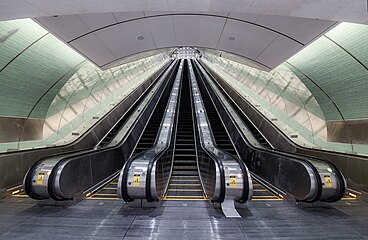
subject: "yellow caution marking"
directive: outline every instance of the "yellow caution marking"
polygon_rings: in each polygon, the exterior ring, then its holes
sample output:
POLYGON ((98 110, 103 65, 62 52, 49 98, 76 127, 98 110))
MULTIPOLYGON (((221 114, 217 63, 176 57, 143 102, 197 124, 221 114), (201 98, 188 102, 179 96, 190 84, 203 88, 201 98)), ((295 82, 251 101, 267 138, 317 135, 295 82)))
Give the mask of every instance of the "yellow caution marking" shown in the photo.
POLYGON ((252 201, 282 201, 283 199, 276 198, 264 199, 252 198, 252 201))
POLYGON ((236 176, 230 176, 230 188, 236 188, 237 184, 236 183, 236 176))
POLYGON ((348 200, 356 200, 356 198, 346 197, 342 198, 340 199, 345 201, 348 200))
POLYGON ((95 200, 119 200, 119 198, 104 198, 94 197, 90 197, 86 199, 95 200))
POLYGON ((351 192, 347 193, 348 196, 353 198, 357 198, 357 195, 353 193, 349 193, 351 192))
POLYGON ((258 191, 258 193, 263 192, 268 192, 269 195, 262 196, 256 195, 255 195, 252 197, 252 201, 278 201, 283 200, 283 196, 282 195, 278 196, 271 192, 257 181, 253 179, 252 178, 253 186, 258 188, 254 188, 253 191, 256 194, 258 191))
POLYGON ((172 178, 194 178, 198 179, 200 177, 198 176, 190 176, 183 175, 179 176, 172 176, 172 178))
POLYGON ((176 201, 183 200, 206 200, 208 199, 204 196, 167 196, 161 199, 164 200, 172 200, 176 201))
POLYGON ((11 194, 14 195, 20 193, 22 191, 19 189, 17 190, 12 192, 11 194))
POLYGON ((192 182, 192 181, 195 182, 199 182, 199 179, 192 180, 188 179, 178 179, 174 180, 176 179, 171 179, 171 181, 176 182, 189 182, 187 181, 192 182))
POLYGON ((202 192, 202 190, 200 189, 168 189, 168 191, 173 191, 188 192, 193 192, 191 191, 196 192, 202 192))
POLYGON ((332 182, 331 176, 329 175, 324 175, 325 182, 325 186, 328 188, 332 188, 333 187, 332 182))
POLYGON ((37 177, 36 184, 38 185, 42 185, 43 180, 45 175, 45 173, 39 173, 37 177))
POLYGON ((274 199, 274 198, 278 199, 278 197, 276 196, 253 196, 254 199, 258 199, 256 198, 261 199, 266 199, 270 198, 274 199))
POLYGON ((24 194, 16 194, 18 195, 13 195, 13 197, 19 197, 24 198, 28 198, 28 195, 24 194))
POLYGON ((206 198, 200 198, 196 199, 194 198, 173 198, 167 197, 169 198, 164 198, 161 200, 168 201, 204 201, 209 199, 206 198))
POLYGON ((117 188, 114 188, 107 187, 103 188, 103 190, 117 190, 117 188))
POLYGON ((97 194, 92 195, 95 196, 117 196, 117 194, 110 194, 106 193, 106 194, 101 193, 97 193, 97 194))
POLYGON ((171 186, 201 186, 201 184, 168 184, 171 186))
POLYGON ((134 174, 133 186, 139 186, 140 179, 140 175, 138 174, 134 174))
POLYGON ((108 183, 111 184, 118 184, 118 182, 110 182, 112 183, 108 183))

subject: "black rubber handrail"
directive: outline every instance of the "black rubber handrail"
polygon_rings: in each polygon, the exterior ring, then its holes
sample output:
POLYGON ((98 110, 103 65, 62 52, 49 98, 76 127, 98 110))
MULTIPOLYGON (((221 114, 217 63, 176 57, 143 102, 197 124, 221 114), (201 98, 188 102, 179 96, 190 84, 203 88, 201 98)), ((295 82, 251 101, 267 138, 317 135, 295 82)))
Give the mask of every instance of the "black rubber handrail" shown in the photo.
MULTIPOLYGON (((267 118, 261 113, 260 113, 258 109, 254 108, 251 104, 247 104, 251 107, 259 114, 261 115, 263 120, 268 122, 271 126, 274 126, 277 132, 285 138, 288 142, 296 148, 299 148, 304 150, 311 151, 326 153, 333 155, 346 157, 355 158, 360 158, 366 160, 368 160, 368 156, 363 155, 359 155, 348 153, 337 152, 329 150, 325 150, 310 148, 302 146, 290 140, 286 134, 279 129, 267 118)), ((199 61, 199 63, 205 70, 213 79, 216 79, 208 70, 204 65, 203 67, 203 63, 199 61)), ((244 101, 248 103, 249 103, 248 100, 239 95, 242 99, 244 101)), ((215 81, 214 82, 219 86, 219 82, 215 81)), ((220 87, 223 93, 224 91, 220 85, 220 87)), ((235 101, 230 98, 231 102, 235 101)), ((299 155, 303 156, 303 154, 299 153, 299 155)), ((225 95, 228 95, 226 92, 225 91, 225 95)), ((229 98, 228 96, 226 97, 229 98)), ((278 150, 281 151, 283 150, 278 150)))
MULTIPOLYGON (((83 140, 83 137, 89 133, 96 126, 101 123, 101 121, 105 118, 100 118, 95 124, 91 126, 82 134, 78 138, 71 142, 60 146, 52 146, 42 147, 34 149, 22 149, 14 151, 8 152, 0 152, 0 157, 4 156, 5 155, 13 155, 25 153, 30 152, 40 151, 52 149, 56 149, 61 148, 59 149, 70 147, 78 143, 83 140)), ((82 149, 77 150, 73 150, 61 153, 58 153, 49 155, 49 156, 60 155, 77 152, 80 151, 89 150, 93 148, 91 147, 87 147, 82 149)), ((170 63, 163 69, 159 69, 162 71, 161 72, 150 85, 148 88, 163 74, 171 64, 170 63)), ((104 116, 108 115, 116 109, 121 102, 107 112, 104 116)), ((135 90, 129 93, 123 101, 124 101, 136 91, 136 88, 135 90)), ((143 95, 144 93, 140 94, 143 95)))
MULTIPOLYGON (((175 131, 173 130, 170 139, 169 145, 162 151, 160 155, 150 161, 148 165, 146 179, 146 197, 148 202, 154 202, 156 199, 152 196, 151 187, 152 170, 154 163, 160 159, 165 153, 167 151, 171 148, 174 143, 173 144, 173 139, 177 138, 176 137, 176 127, 178 123, 179 110, 180 104, 180 96, 182 87, 182 83, 183 79, 184 69, 182 71, 181 78, 180 82, 181 82, 179 90, 179 95, 176 107, 176 112, 175 110, 176 116, 173 117, 175 118, 173 128, 175 131)), ((157 132, 161 132, 163 125, 161 125, 159 131, 157 132)), ((154 145, 157 145, 157 138, 154 145)), ((169 104, 170 103, 166 104, 169 105, 169 104)), ((171 88, 172 89, 173 85, 171 88)))
MULTIPOLYGON (((237 202, 244 203, 248 200, 249 192, 249 185, 248 172, 246 169, 245 163, 238 158, 239 157, 234 157, 234 158, 238 163, 242 171, 243 179, 243 189, 241 198, 237 202)), ((195 67, 195 74, 201 79, 198 82, 202 83, 197 85, 203 88, 203 87, 207 90, 201 89, 204 91, 208 91, 207 87, 204 84, 204 80, 200 70, 198 68, 197 64, 193 63, 195 62, 193 60, 192 63, 195 67)), ((204 92, 208 94, 210 93, 206 92, 204 92)), ((217 146, 216 142, 215 145, 217 146)), ((212 135, 214 134, 212 133, 211 133, 212 135)))
MULTIPOLYGON (((215 202, 221 203, 224 202, 226 194, 225 177, 224 169, 222 161, 218 159, 218 157, 214 154, 206 149, 202 144, 202 143, 199 138, 198 129, 198 125, 196 117, 195 116, 193 120, 196 126, 195 130, 197 141, 197 142, 201 143, 199 144, 202 150, 207 156, 205 156, 209 158, 216 162, 219 168, 220 182, 220 195, 218 199, 215 199, 215 202)), ((192 89, 190 86, 190 97, 191 99, 192 109, 194 109, 194 101, 192 97, 192 89)), ((211 129, 209 128, 210 131, 213 139, 214 139, 213 134, 211 129)), ((189 76, 189 72, 188 70, 188 74, 189 76)), ((203 97, 202 100, 203 102, 203 97)))
MULTIPOLYGON (((308 165, 312 170, 314 172, 317 183, 317 192, 315 196, 312 200, 308 200, 305 202, 310 202, 319 200, 320 196, 321 198, 323 188, 322 187, 322 182, 319 176, 318 170, 317 170, 315 166, 306 159, 305 160, 306 156, 302 156, 292 153, 285 152, 278 150, 272 150, 265 148, 259 148, 254 146, 249 142, 247 138, 244 137, 245 142, 249 148, 255 151, 261 152, 265 152, 270 154, 274 154, 277 156, 281 156, 294 159, 298 161, 300 161, 308 165)), ((208 75, 213 79, 215 78, 208 71, 205 67, 202 66, 208 75)), ((310 157, 309 159, 327 162, 329 162, 321 159, 310 157)), ((217 81, 214 81, 221 91, 224 92, 223 88, 222 87, 218 85, 217 81)), ((228 116, 230 116, 228 111, 229 110, 224 107, 224 109, 226 112, 228 116)), ((235 123, 235 127, 241 132, 238 126, 235 123)), ((230 97, 226 94, 223 94, 228 98, 230 97)), ((198 63, 200 64, 202 65, 202 63, 198 63)), ((216 95, 215 93, 212 94, 216 95)))
MULTIPOLYGON (((30 192, 32 196, 31 197, 37 199, 48 199, 41 197, 35 195, 32 190, 30 190, 32 183, 31 178, 32 180, 32 174, 35 169, 40 162, 48 158, 52 157, 56 157, 60 156, 61 158, 54 166, 50 173, 48 181, 48 192, 50 197, 55 200, 59 201, 63 199, 57 197, 54 193, 54 181, 58 167, 67 161, 75 159, 73 158, 78 158, 89 155, 99 152, 106 151, 120 147, 118 146, 125 140, 122 140, 117 146, 113 146, 104 148, 96 149, 91 149, 83 150, 82 152, 77 150, 72 152, 56 154, 44 157, 39 160, 31 167, 32 171, 30 169, 27 173, 26 180, 29 180, 25 184, 25 189, 26 193, 30 192)), ((166 67, 164 71, 163 70, 152 83, 144 92, 140 97, 140 100, 144 98, 148 94, 150 90, 155 84, 160 77, 165 73, 172 63, 166 67)), ((138 106, 137 101, 132 105, 138 106)))
MULTIPOLYGON (((147 150, 142 152, 136 156, 129 158, 125 164, 123 168, 122 181, 121 187, 122 187, 121 191, 123 200, 126 202, 131 202, 135 200, 131 198, 130 197, 127 190, 128 180, 129 170, 133 161, 139 157, 147 151, 149 151, 149 149, 147 150)), ((168 89, 167 87, 169 84, 171 80, 172 84, 174 81, 174 74, 176 71, 179 65, 179 63, 177 63, 173 68, 170 73, 170 76, 167 76, 168 80, 166 83, 165 87, 165 91, 162 91, 162 92, 158 99, 162 99, 161 98, 166 90, 168 89)), ((148 194, 146 189, 147 201, 151 202, 154 201, 150 193, 148 194)), ((160 100, 157 100, 155 105, 154 110, 158 104, 160 100)), ((162 156, 163 153, 161 152, 162 153, 158 156, 162 156)), ((149 172, 147 168, 147 170, 147 175, 149 172)), ((154 111, 153 109, 151 117, 154 111)), ((152 168, 152 166, 151 165, 150 172, 152 168)), ((146 188, 150 187, 146 185, 146 188)), ((149 121, 147 121, 147 126, 149 121)), ((142 131, 142 135, 143 133, 145 131, 142 131)), ((148 178, 148 175, 145 177, 148 178)))
MULTIPOLYGON (((336 152, 329 150, 322 150, 309 148, 301 146, 292 141, 281 131, 276 127, 275 130, 285 138, 288 142, 291 145, 298 149, 298 148, 302 150, 309 151, 326 154, 333 156, 337 156, 348 157, 354 159, 368 159, 368 156, 361 155, 357 155, 346 153, 336 152)), ((302 157, 306 157, 310 159, 321 160, 325 161, 333 167, 336 174, 339 180, 339 184, 342 185, 339 193, 337 197, 330 200, 324 200, 327 202, 334 202, 340 200, 345 194, 346 188, 345 179, 342 173, 336 166, 336 165, 329 160, 323 158, 319 158, 314 156, 310 156, 302 153, 292 153, 302 157)), ((233 99, 225 92, 225 95, 230 101, 233 106, 237 111, 242 118, 244 113, 240 110, 241 113, 239 113, 239 107, 235 104, 233 99)), ((269 119, 264 117, 259 111, 249 104, 257 113, 261 115, 264 120, 268 122, 271 126, 275 126, 274 125, 269 119)), ((217 81, 214 81, 216 85, 220 88, 223 93, 224 90, 217 81)), ((215 79, 209 71, 204 67, 207 73, 214 79, 215 79)), ((283 150, 277 150, 285 153, 291 153, 283 150)), ((242 98, 244 101, 248 102, 247 100, 242 98)), ((200 63, 202 66, 204 64, 200 63)))

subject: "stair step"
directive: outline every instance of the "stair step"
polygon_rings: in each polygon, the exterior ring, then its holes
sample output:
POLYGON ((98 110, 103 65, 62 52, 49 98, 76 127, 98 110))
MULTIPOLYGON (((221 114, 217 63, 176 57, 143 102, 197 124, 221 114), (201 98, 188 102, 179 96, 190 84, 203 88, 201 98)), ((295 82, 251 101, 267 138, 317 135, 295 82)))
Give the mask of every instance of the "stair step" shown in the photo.
POLYGON ((197 166, 195 165, 193 166, 175 166, 173 167, 173 171, 177 171, 190 170, 195 171, 197 170, 197 166))
POLYGON ((171 178, 169 185, 172 184, 200 184, 199 178, 198 180, 188 179, 175 179, 171 178))
POLYGON ((174 163, 174 165, 182 166, 185 165, 194 166, 192 165, 197 166, 197 164, 196 160, 175 160, 174 163))
POLYGON ((177 200, 178 201, 194 201, 196 200, 203 201, 208 199, 204 197, 206 196, 167 196, 162 199, 164 200, 168 200, 173 201, 177 200))

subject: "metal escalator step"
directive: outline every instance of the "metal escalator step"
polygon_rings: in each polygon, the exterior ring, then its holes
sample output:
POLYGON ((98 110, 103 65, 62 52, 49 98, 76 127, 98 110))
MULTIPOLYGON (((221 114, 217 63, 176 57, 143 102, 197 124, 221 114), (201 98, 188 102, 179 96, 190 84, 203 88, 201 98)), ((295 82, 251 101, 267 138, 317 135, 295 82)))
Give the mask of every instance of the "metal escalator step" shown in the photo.
POLYGON ((193 171, 197 170, 197 166, 195 165, 193 166, 174 166, 173 169, 175 171, 185 171, 183 170, 188 171, 193 171))
POLYGON ((175 152, 174 156, 177 157, 186 157, 187 159, 192 158, 190 159, 195 159, 196 158, 196 154, 194 153, 195 154, 188 153, 184 153, 176 154, 175 152))
POLYGON ((166 196, 161 200, 172 201, 204 201, 208 199, 204 196, 166 196))
POLYGON ((170 188, 169 187, 168 192, 182 192, 180 193, 189 192, 202 192, 202 190, 199 186, 199 188, 189 188, 191 187, 186 188, 182 187, 183 188, 170 188))
POLYGON ((176 160, 175 159, 174 164, 179 166, 186 165, 193 165, 197 166, 197 164, 196 160, 176 160))
POLYGON ((170 181, 169 185, 174 184, 200 184, 200 180, 198 179, 194 180, 196 179, 173 179, 173 177, 170 181))
POLYGON ((169 185, 169 189, 193 189, 195 187, 201 190, 201 184, 199 183, 170 183, 169 185))
POLYGON ((282 200, 282 199, 276 196, 253 196, 252 199, 252 201, 256 200, 269 201, 275 200, 277 201, 282 200))
POLYGON ((100 190, 97 194, 115 194, 116 196, 117 192, 117 188, 104 188, 100 190))
POLYGON ((198 176, 198 172, 196 171, 177 171, 175 169, 172 173, 173 176, 198 176))
POLYGON ((177 143, 175 144, 176 148, 185 149, 189 148, 191 149, 195 149, 195 145, 194 142, 192 143, 177 143))
POLYGON ((181 154, 189 154, 193 155, 193 152, 195 156, 195 149, 181 148, 176 148, 175 151, 175 153, 179 152, 179 156, 181 154))
POLYGON ((178 139, 177 138, 176 143, 183 143, 194 142, 194 140, 192 139, 178 139))
POLYGON ((166 195, 167 197, 178 196, 203 196, 203 193, 201 189, 197 191, 177 191, 175 190, 171 191, 167 191, 167 195, 166 195))
POLYGON ((177 135, 178 140, 181 139, 179 140, 189 139, 193 141, 195 141, 192 139, 194 139, 193 135, 177 135))
POLYGON ((196 175, 191 176, 185 175, 183 176, 177 175, 178 176, 174 175, 170 177, 173 179, 181 179, 179 178, 186 179, 199 179, 199 177, 197 173, 196 175))

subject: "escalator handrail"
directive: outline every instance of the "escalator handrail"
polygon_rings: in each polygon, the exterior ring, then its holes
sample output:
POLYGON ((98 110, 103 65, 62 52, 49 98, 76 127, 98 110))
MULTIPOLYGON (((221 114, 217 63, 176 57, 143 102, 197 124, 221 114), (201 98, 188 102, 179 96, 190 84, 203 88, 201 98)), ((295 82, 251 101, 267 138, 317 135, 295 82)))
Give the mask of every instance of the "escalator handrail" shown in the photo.
MULTIPOLYGON (((241 97, 243 101, 248 103, 248 105, 260 115, 264 121, 265 121, 272 127, 281 135, 282 135, 285 140, 289 142, 289 144, 295 147, 296 148, 298 148, 309 151, 320 152, 327 153, 333 155, 346 157, 355 158, 363 160, 368 160, 368 156, 362 155, 358 155, 350 153, 336 152, 331 150, 325 149, 322 150, 320 149, 311 148, 299 145, 299 144, 293 141, 282 131, 274 124, 273 124, 271 120, 266 117, 257 109, 251 104, 250 105, 249 101, 239 94, 237 95, 241 97)), ((301 156, 310 156, 299 153, 297 153, 301 156)), ((256 125, 248 118, 254 127, 256 125)), ((227 98, 229 98, 237 105, 234 100, 230 97, 227 98)), ((212 77, 213 79, 217 79, 213 77, 211 73, 209 73, 212 77)), ((221 90, 224 92, 228 95, 225 90, 221 90)), ((208 72, 207 68, 205 72, 208 72)), ((216 80, 216 84, 219 85, 217 82, 216 80)), ((282 151, 284 150, 280 150, 278 151, 282 151)), ((202 63, 199 64, 203 65, 202 63)), ((260 134, 262 134, 261 131, 260 134)))
MULTIPOLYGON (((322 150, 304 147, 292 141, 277 127, 257 109, 252 106, 249 102, 240 95, 239 95, 243 100, 243 101, 247 102, 249 106, 259 114, 262 118, 264 120, 286 139, 288 143, 296 148, 304 149, 305 150, 310 151, 327 153, 333 155, 348 157, 364 159, 368 159, 368 156, 357 156, 352 154, 336 152, 328 150, 322 150)), ((337 168, 335 164, 329 160, 299 153, 291 153, 301 158, 305 158, 310 159, 317 161, 322 161, 330 165, 334 170, 334 172, 339 180, 341 186, 339 193, 336 197, 328 201, 332 201, 331 202, 340 200, 345 194, 346 186, 346 181, 341 171, 337 168)), ((215 83, 233 104, 232 105, 239 109, 243 116, 245 115, 243 111, 237 104, 222 87, 219 83, 215 80, 215 83)), ((203 67, 207 73, 212 77, 212 79, 216 79, 212 75, 205 67, 203 67)), ((287 154, 292 154, 286 151, 277 149, 277 151, 287 154)), ((245 116, 250 122, 254 126, 256 125, 246 116, 245 116)), ((202 63, 199 64, 203 65, 202 63)))
MULTIPOLYGON (((208 150, 201 140, 198 129, 200 129, 199 123, 197 119, 197 115, 194 104, 193 93, 193 87, 191 83, 190 84, 190 91, 192 107, 194 110, 195 114, 194 119, 193 119, 196 126, 195 131, 196 133, 197 131, 196 137, 197 137, 200 144, 200 146, 202 150, 211 160, 215 162, 215 164, 218 168, 220 177, 220 194, 218 199, 215 199, 216 202, 222 203, 225 199, 226 192, 225 181, 225 175, 224 171, 223 162, 212 152, 208 150)), ((210 135, 212 139, 213 145, 216 147, 212 131, 209 124, 208 124, 208 128, 210 132, 210 135)), ((217 148, 219 152, 223 153, 225 156, 229 156, 227 154, 220 149, 217 148)), ((188 71, 190 82, 192 82, 191 76, 190 75, 190 71, 188 71)), ((205 113, 207 124, 208 122, 209 123, 207 114, 205 113)), ((202 101, 203 103, 203 98, 202 101)))
MULTIPOLYGON (((39 160, 34 164, 32 166, 28 171, 25 178, 24 184, 26 193, 30 193, 32 195, 28 195, 32 198, 41 200, 46 198, 41 198, 37 196, 33 193, 31 189, 32 181, 32 174, 37 166, 38 166, 40 162, 52 157, 61 157, 58 161, 53 167, 50 173, 48 181, 48 192, 50 197, 55 200, 62 200, 55 195, 53 189, 55 177, 58 169, 61 165, 68 161, 78 160, 79 158, 84 156, 96 154, 100 152, 108 151, 119 148, 123 143, 126 139, 129 134, 127 134, 121 141, 114 146, 107 147, 98 149, 88 149, 82 152, 78 151, 74 151, 70 153, 62 153, 44 157, 39 160)), ((170 63, 166 69, 160 73, 157 77, 144 92, 140 97, 144 97, 161 77, 168 71, 171 71, 169 66, 173 66, 174 62, 170 63)), ((139 116, 129 128, 132 129, 139 119, 139 116)), ((145 111, 142 110, 141 113, 145 111)))
MULTIPOLYGON (((151 187, 151 179, 153 168, 154 163, 159 160, 162 156, 170 147, 173 143, 172 140, 175 133, 176 136, 176 132, 172 131, 166 146, 165 149, 162 150, 160 154, 159 154, 149 161, 148 168, 147 167, 146 186, 146 197, 148 202, 152 202, 155 201, 155 197, 152 196, 151 187)), ((178 112, 179 107, 180 103, 179 97, 179 93, 181 89, 183 76, 183 61, 180 66, 181 66, 179 80, 179 91, 177 95, 177 103, 175 107, 176 111, 175 112, 173 124, 173 130, 176 129, 178 112)), ((163 128, 163 124, 161 124, 158 133, 160 133, 161 132, 163 128)), ((158 141, 157 137, 153 146, 157 146, 158 141)), ((166 107, 165 112, 166 112, 169 106, 169 102, 166 107)), ((177 77, 179 74, 178 72, 177 77)))
MULTIPOLYGON (((248 186, 249 186, 249 174, 250 174, 244 162, 239 159, 238 157, 234 157, 234 158, 237 162, 241 168, 243 177, 243 192, 241 198, 237 202, 244 203, 248 200, 249 194, 250 193, 249 190, 250 190, 248 186)), ((204 91, 207 91, 207 94, 210 95, 208 92, 207 86, 204 84, 204 80, 203 77, 200 72, 196 63, 193 64, 196 71, 197 75, 205 88, 204 91)), ((215 143, 216 147, 217 147, 216 141, 215 143)))
MULTIPOLYGON (((313 199, 307 202, 318 201, 322 194, 322 182, 319 176, 318 170, 316 168, 313 164, 306 159, 302 158, 298 156, 295 157, 294 154, 288 153, 273 149, 268 149, 266 148, 253 146, 243 134, 239 134, 243 137, 242 138, 249 148, 256 152, 265 152, 269 154, 274 154, 278 156, 282 156, 284 157, 291 158, 290 160, 294 161, 298 161, 302 162, 308 166, 313 172, 315 176, 315 180, 317 181, 317 192, 313 199)), ((226 107, 224 107, 224 109, 226 113, 230 118, 235 123, 231 115, 226 107)), ((202 68, 212 79, 216 79, 207 71, 207 69, 202 66, 202 68)), ((242 133, 237 124, 234 124, 240 133, 242 133)), ((218 97, 217 92, 213 91, 216 96, 218 97)), ((224 90, 220 86, 218 87, 224 91, 224 90)), ((217 84, 218 86, 217 81, 213 81, 217 84)), ((199 63, 197 63, 201 65, 203 64, 199 63)))
MULTIPOLYGON (((93 155, 101 152, 108 151, 115 149, 118 149, 126 140, 129 135, 128 133, 119 143, 114 146, 108 146, 104 148, 97 149, 93 149, 87 152, 78 155, 66 157, 67 158, 62 159, 55 165, 50 174, 48 182, 48 192, 51 198, 55 200, 62 200, 54 194, 54 189, 53 191, 55 176, 56 178, 57 169, 65 163, 69 161, 77 160, 81 157, 89 155, 93 155)), ((135 126, 139 121, 140 117, 138 117, 137 117, 131 125, 129 132, 130 132, 134 125, 135 126)), ((172 71, 170 73, 172 74, 173 70, 171 69, 175 69, 174 61, 166 70, 172 71), (170 69, 169 68, 170 66, 174 66, 170 69)), ((147 107, 147 104, 140 112, 140 116, 141 116, 147 107)), ((157 79, 157 80, 164 75, 166 71, 164 71, 157 79)))
MULTIPOLYGON (((101 118, 95 123, 91 126, 75 140, 69 143, 63 145, 57 146, 49 146, 32 149, 22 149, 10 152, 0 152, 0 157, 30 152, 41 151, 47 149, 55 149, 69 147, 80 142, 81 141, 83 141, 83 137, 89 133, 94 129, 94 127, 101 123, 102 120, 112 112, 123 102, 127 99, 134 93, 136 92, 137 88, 131 92, 114 107, 111 109, 101 118)), ((51 156, 67 154, 71 154, 82 150, 89 150, 95 147, 87 147, 87 148, 76 150, 71 150, 66 152, 51 154, 47 156, 51 156)), ((148 88, 154 83, 155 83, 158 78, 168 69, 171 64, 169 63, 164 69, 160 68, 161 72, 152 82, 148 88)), ((144 93, 140 94, 143 95, 144 93)))
MULTIPOLYGON (((83 153, 89 152, 94 149, 96 149, 91 147, 91 148, 82 149, 59 153, 54 154, 45 156, 36 161, 28 170, 25 175, 24 182, 23 180, 23 185, 28 196, 32 197, 31 198, 39 200, 46 199, 45 197, 40 197, 35 194, 31 189, 31 184, 32 174, 39 163, 47 159, 55 157, 61 157, 61 161, 63 158, 77 156, 83 153)), ((127 110, 117 122, 100 141, 96 146, 101 142, 102 142, 107 135, 124 117, 131 114, 130 111, 135 108, 144 97, 146 94, 156 82, 156 80, 162 75, 160 74, 143 92, 139 97, 127 110)), ((164 73, 169 66, 170 65, 168 65, 162 73, 164 73)), ((132 92, 126 97, 128 97, 136 91, 136 90, 132 92)))
MULTIPOLYGON (((153 147, 150 148, 133 157, 130 157, 127 161, 123 167, 122 174, 121 173, 122 185, 121 183, 122 189, 121 194, 124 201, 126 202, 130 202, 134 200, 135 199, 130 198, 127 187, 128 183, 128 181, 129 171, 131 166, 134 161, 143 155, 155 148, 155 145, 157 145, 157 139, 156 139, 153 147)), ((152 202, 153 200, 152 196, 150 193, 147 195, 147 190, 150 186, 146 184, 146 195, 151 199, 147 199, 147 200, 152 202)), ((154 157, 156 161, 158 159, 163 155, 167 148, 166 147, 165 151, 160 151, 159 154, 154 157)), ((172 71, 170 75, 166 77, 171 80, 172 77, 174 72, 176 72, 177 71, 172 71)), ((159 98, 160 100, 163 95, 165 91, 162 91, 159 98)), ((170 80, 169 82, 168 80, 164 89, 166 89, 169 84, 170 80)), ((156 108, 159 102, 159 99, 156 103, 155 108, 156 108)), ((160 127, 160 131, 162 127, 162 125, 161 124, 160 127)), ((152 111, 151 115, 152 117, 152 115, 154 111, 152 111)), ((147 123, 146 128, 147 126, 149 121, 147 121, 147 123)), ((143 129, 142 133, 142 135, 144 131, 143 129)), ((152 170, 152 166, 147 166, 151 167, 152 170)), ((147 173, 148 175, 148 170, 147 173)))

